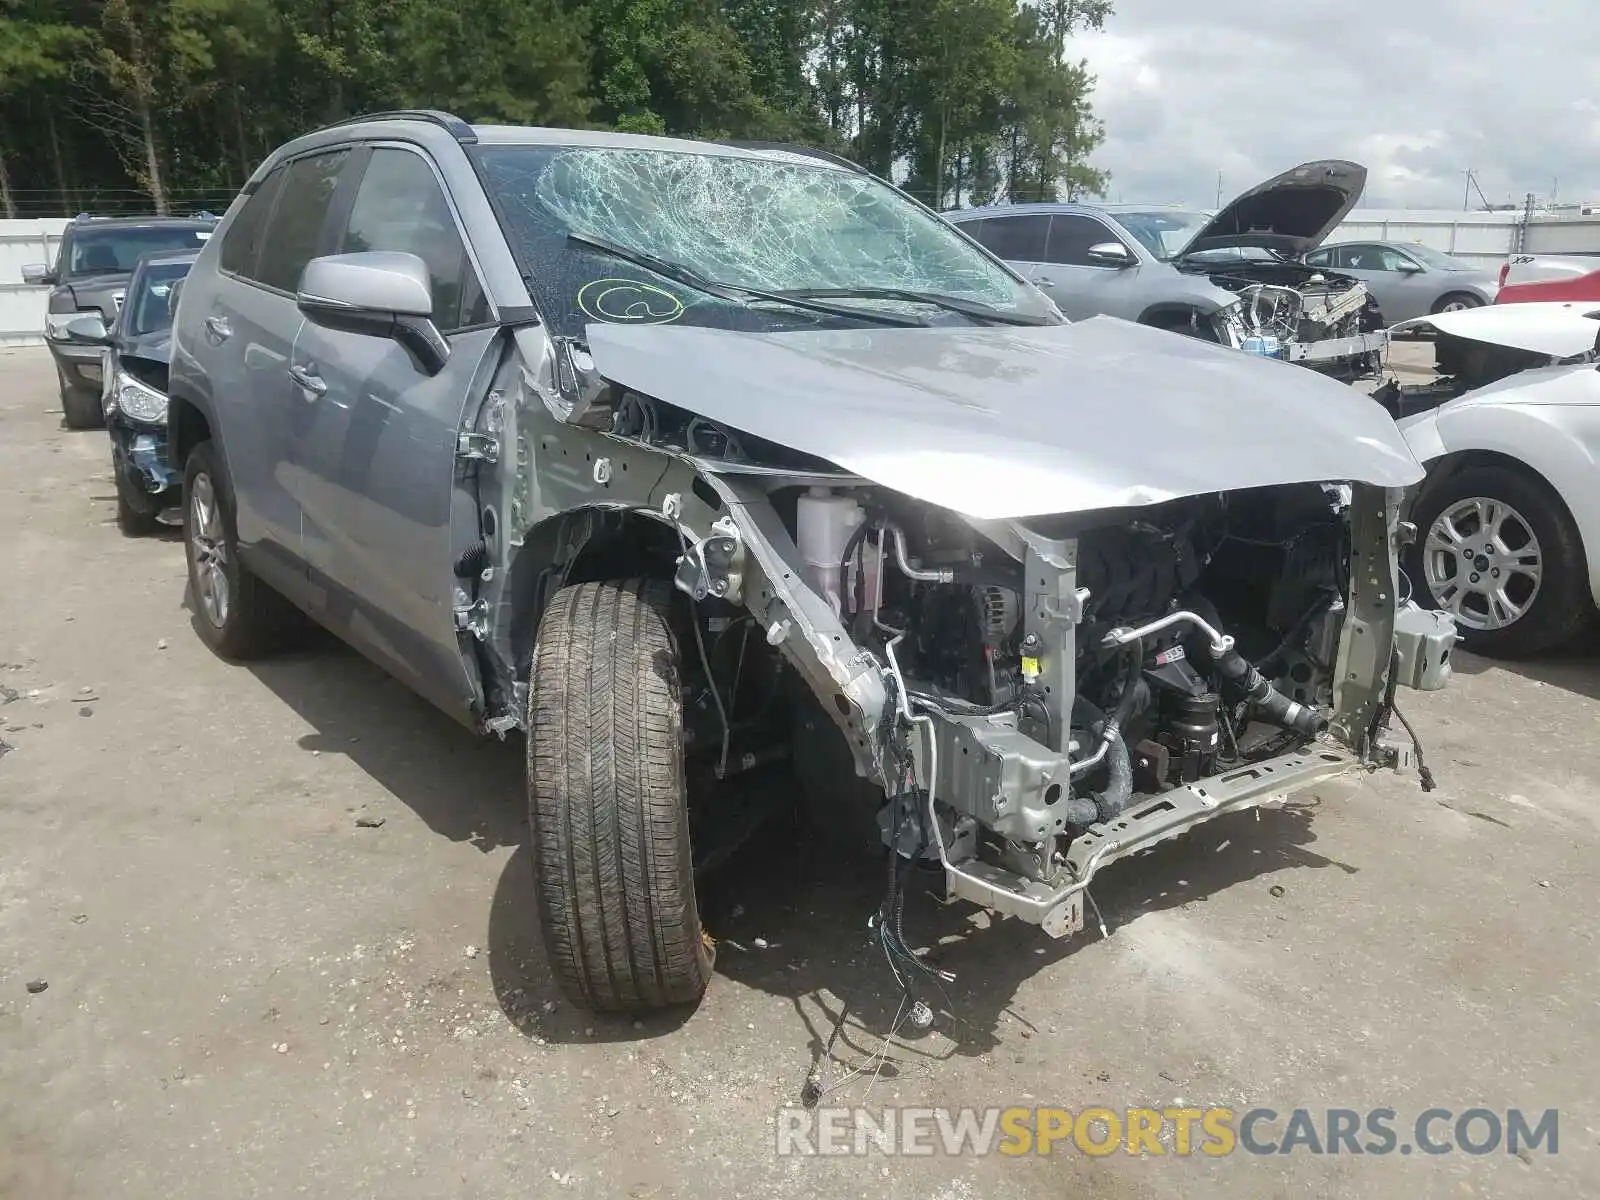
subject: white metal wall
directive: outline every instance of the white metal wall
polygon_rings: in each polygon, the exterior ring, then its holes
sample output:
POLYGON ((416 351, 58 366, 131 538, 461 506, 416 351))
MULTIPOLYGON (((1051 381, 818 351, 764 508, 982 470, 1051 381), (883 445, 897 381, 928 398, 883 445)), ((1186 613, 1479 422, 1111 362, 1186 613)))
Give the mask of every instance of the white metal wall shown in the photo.
POLYGON ((0 346, 39 343, 42 339, 49 288, 22 284, 21 269, 27 263, 54 263, 62 231, 68 222, 62 218, 0 220, 0 346))

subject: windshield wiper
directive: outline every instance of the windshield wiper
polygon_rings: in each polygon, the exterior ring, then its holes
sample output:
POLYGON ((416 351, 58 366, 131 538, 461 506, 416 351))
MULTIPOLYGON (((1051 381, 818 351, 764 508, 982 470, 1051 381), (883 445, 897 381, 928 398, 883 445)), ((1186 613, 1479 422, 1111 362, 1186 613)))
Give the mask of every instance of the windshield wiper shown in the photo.
POLYGON ((805 298, 852 297, 868 299, 899 300, 930 305, 977 320, 1020 326, 1038 326, 1052 323, 1048 317, 999 309, 980 302, 967 300, 945 294, 891 287, 837 287, 783 290, 780 294, 787 297, 805 298))
POLYGON ((822 297, 813 298, 803 293, 764 290, 712 280, 691 266, 662 258, 649 252, 625 246, 595 235, 570 232, 566 235, 568 241, 597 250, 708 294, 736 303, 763 301, 850 319, 872 321, 889 325, 915 327, 925 326, 926 322, 916 316, 824 303, 822 297))

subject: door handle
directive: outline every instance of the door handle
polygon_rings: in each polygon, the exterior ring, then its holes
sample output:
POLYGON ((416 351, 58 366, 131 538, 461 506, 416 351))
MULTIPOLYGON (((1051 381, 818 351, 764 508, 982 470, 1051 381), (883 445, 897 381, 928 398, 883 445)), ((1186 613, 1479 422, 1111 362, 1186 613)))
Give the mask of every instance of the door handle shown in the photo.
POLYGON ((305 393, 308 400, 314 400, 327 392, 328 385, 320 376, 303 367, 296 365, 289 368, 288 373, 290 377, 299 388, 305 393))
POLYGON ((220 344, 228 339, 232 334, 231 326, 225 317, 214 316, 206 318, 204 324, 210 340, 216 344, 220 344))

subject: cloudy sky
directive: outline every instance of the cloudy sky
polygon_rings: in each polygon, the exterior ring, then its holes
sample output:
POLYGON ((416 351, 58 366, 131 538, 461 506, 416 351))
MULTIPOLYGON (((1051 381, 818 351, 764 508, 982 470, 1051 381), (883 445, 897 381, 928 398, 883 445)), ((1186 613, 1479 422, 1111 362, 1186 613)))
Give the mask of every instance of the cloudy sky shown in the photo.
POLYGON ((1108 200, 1215 205, 1219 170, 1227 197, 1303 160, 1343 156, 1367 165, 1369 174, 1363 207, 1460 207, 1469 167, 1492 202, 1519 200, 1530 190, 1546 198, 1557 179, 1559 200, 1600 200, 1600 4, 1593 0, 1237 0, 1119 0, 1104 33, 1079 37, 1074 45, 1098 77, 1094 106, 1108 133, 1093 161, 1113 174, 1108 200))

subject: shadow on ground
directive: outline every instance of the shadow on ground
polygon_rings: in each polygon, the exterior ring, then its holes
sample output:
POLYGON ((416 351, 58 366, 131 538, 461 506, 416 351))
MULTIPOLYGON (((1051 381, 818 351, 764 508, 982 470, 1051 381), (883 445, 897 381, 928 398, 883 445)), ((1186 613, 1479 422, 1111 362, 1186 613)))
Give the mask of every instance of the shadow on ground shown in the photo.
POLYGON ((485 852, 521 844, 526 818, 520 736, 499 740, 480 737, 454 722, 333 636, 314 629, 306 634, 303 647, 285 655, 249 664, 250 671, 313 729, 297 742, 303 751, 343 755, 413 811, 435 832, 457 842, 468 842, 485 852))
MULTIPOLYGON (((701 883, 702 919, 718 946, 716 989, 728 980, 784 999, 807 1032, 810 1054, 793 1081, 796 1097, 804 1095, 808 1069, 821 1062, 843 1006, 849 1007, 831 1058, 865 1060, 876 1054, 901 1015, 902 995, 867 925, 882 900, 886 882, 882 866, 848 863, 814 840, 778 820, 732 862, 701 883)), ((942 991, 930 984, 919 992, 938 1013, 935 1026, 946 1038, 918 1040, 904 1022, 894 1050, 879 1068, 880 1077, 927 1069, 941 1057, 986 1055, 1008 1039, 1008 1023, 1028 1038, 1033 1028, 1012 1006, 1020 987, 1040 971, 1073 955, 1100 935, 1094 923, 1074 938, 1056 942, 1018 920, 994 921, 967 904, 943 905, 935 896, 937 874, 913 879, 903 921, 908 942, 956 979, 942 991)), ((1110 867, 1093 891, 1112 935, 1144 913, 1205 902, 1216 893, 1264 875, 1290 870, 1332 868, 1353 874, 1357 868, 1313 852, 1315 800, 1302 805, 1228 817, 1135 860, 1110 867)), ((638 1040, 660 1036, 681 1026, 693 1013, 686 1010, 644 1017, 597 1016, 569 1006, 551 977, 534 921, 532 877, 525 850, 506 862, 490 913, 488 947, 495 988, 509 1019, 526 1034, 557 1042, 638 1040)))
MULTIPOLYGON (((314 729, 298 742, 307 753, 344 754, 442 836, 490 850, 514 846, 500 873, 488 919, 487 949, 494 988, 508 1019, 526 1035, 557 1042, 642 1040, 669 1034, 695 1014, 693 1008, 640 1017, 590 1014, 568 1003, 552 976, 540 941, 525 833, 521 740, 484 740, 456 724, 329 635, 312 634, 304 650, 250 666, 251 671, 314 729)), ((853 861, 808 833, 797 816, 776 818, 701 885, 702 920, 718 946, 716 988, 730 981, 784 999, 807 1030, 813 1061, 820 1061, 844 1005, 849 1006, 834 1058, 873 1055, 900 1015, 902 995, 867 924, 883 900, 886 880, 882 861, 853 861)), ((1012 1004, 1023 983, 1099 938, 1095 923, 1071 939, 1056 942, 1018 920, 994 921, 969 905, 939 902, 937 873, 918 873, 911 883, 903 921, 908 942, 956 978, 941 991, 930 984, 919 993, 937 1010, 940 1039, 901 1039, 880 1075, 919 1069, 918 1058, 984 1055, 1005 1042, 1008 1022, 1028 1037, 1032 1029, 1012 1004)), ((1148 912, 1204 903, 1214 894, 1264 875, 1299 869, 1357 870, 1313 851, 1315 797, 1301 804, 1226 817, 1104 872, 1092 890, 1111 934, 1148 912)), ((790 777, 783 769, 767 774, 762 786, 792 788, 790 777)), ((796 1093, 806 1082, 797 1069, 796 1093)))

